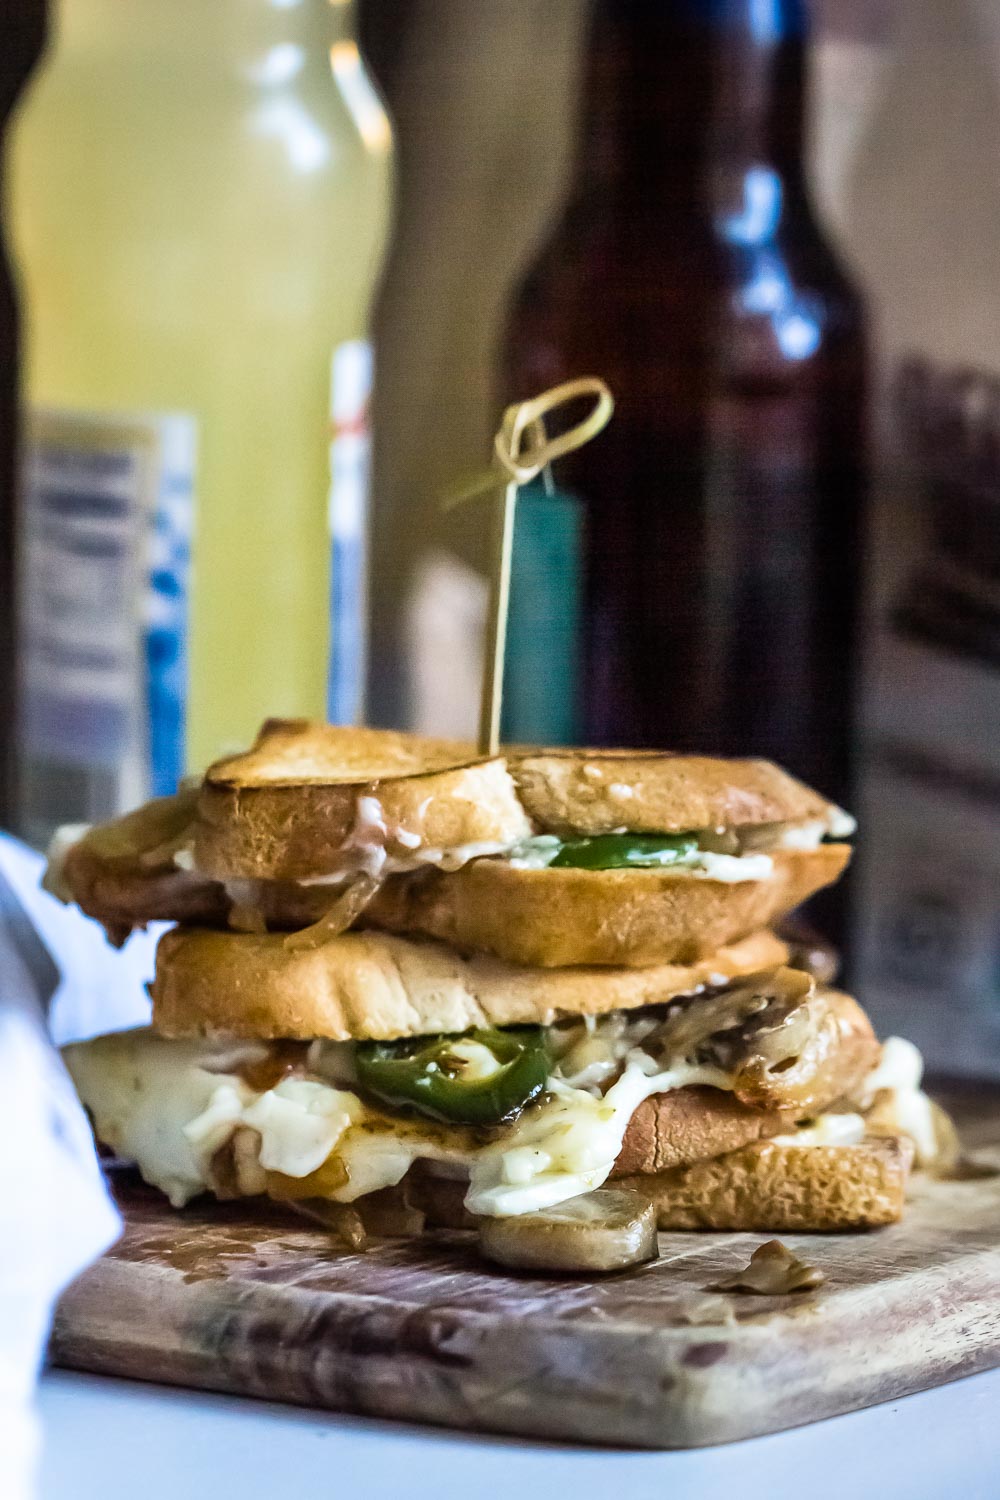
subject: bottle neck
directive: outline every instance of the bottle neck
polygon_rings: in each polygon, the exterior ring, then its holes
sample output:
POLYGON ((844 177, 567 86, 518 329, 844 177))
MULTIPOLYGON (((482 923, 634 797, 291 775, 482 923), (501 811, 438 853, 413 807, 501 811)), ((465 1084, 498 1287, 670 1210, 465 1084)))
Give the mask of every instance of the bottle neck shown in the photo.
POLYGON ((0 121, 4 120, 24 86, 30 73, 42 51, 46 28, 46 11, 45 0, 8 0, 9 8, 0 22, 0 47, 3 57, 3 64, 0 68, 0 121))
POLYGON ((355 37, 355 0, 298 0, 291 4, 273 0, 194 0, 131 0, 124 6, 121 0, 54 0, 54 53, 105 59, 119 53, 133 59, 143 57, 172 63, 176 58, 193 70, 249 69, 250 75, 294 66, 293 49, 300 48, 308 63, 325 63, 327 48, 338 41, 355 37))
POLYGON ((709 210, 721 211, 732 195, 728 183, 769 174, 783 182, 786 194, 794 195, 801 184, 805 91, 806 20, 802 0, 600 0, 594 19, 581 134, 581 172, 599 189, 668 209, 687 197, 709 210))

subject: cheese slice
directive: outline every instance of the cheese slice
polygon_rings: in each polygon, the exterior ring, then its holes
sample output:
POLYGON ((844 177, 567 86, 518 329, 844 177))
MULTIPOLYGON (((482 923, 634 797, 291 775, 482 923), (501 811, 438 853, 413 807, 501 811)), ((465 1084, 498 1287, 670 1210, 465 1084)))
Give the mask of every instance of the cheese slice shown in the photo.
MULTIPOLYGON (((102 1141, 138 1166, 143 1176, 180 1206, 211 1185, 213 1157, 242 1126, 259 1133, 259 1162, 264 1169, 304 1181, 335 1157, 345 1166, 346 1181, 326 1193, 344 1203, 399 1182, 417 1159, 454 1163, 469 1172, 468 1208, 476 1214, 509 1216, 551 1206, 603 1184, 611 1172, 632 1115, 645 1097, 694 1084, 731 1089, 730 1076, 714 1066, 677 1063, 663 1070, 637 1046, 625 1051, 623 1072, 605 1095, 553 1075, 545 1101, 528 1109, 496 1141, 473 1145, 468 1131, 410 1119, 393 1119, 372 1111, 354 1092, 317 1077, 286 1077, 269 1089, 255 1090, 234 1069, 234 1050, 217 1043, 165 1040, 146 1027, 66 1047, 65 1061, 102 1141)), ((259 1060, 261 1048, 256 1045, 250 1060, 259 1060)), ((612 1050, 627 1046, 627 1033, 612 1050)))

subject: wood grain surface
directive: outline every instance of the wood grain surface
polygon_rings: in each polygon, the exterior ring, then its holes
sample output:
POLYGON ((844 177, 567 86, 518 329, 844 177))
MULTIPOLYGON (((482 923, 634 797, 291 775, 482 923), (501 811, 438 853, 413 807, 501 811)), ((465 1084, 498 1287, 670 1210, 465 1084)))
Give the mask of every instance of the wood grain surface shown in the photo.
MULTIPOLYGON (((328 1409, 465 1428, 600 1443, 668 1448, 702 1446, 777 1430, 902 1396, 1000 1363, 1000 1177, 946 1182, 915 1180, 906 1222, 868 1235, 785 1235, 789 1248, 826 1273, 826 1283, 814 1293, 774 1298, 730 1294, 709 1307, 735 1320, 702 1323, 706 1288, 742 1266, 765 1235, 664 1234, 657 1263, 594 1281, 502 1273, 478 1261, 471 1237, 451 1231, 416 1241, 381 1240, 363 1254, 336 1249, 324 1233, 268 1205, 199 1203, 177 1213, 129 1172, 115 1184, 128 1223, 122 1240, 68 1290, 57 1311, 51 1345, 53 1362, 67 1367, 288 1401, 328 1409)), ((966 1088, 947 1097, 977 1158, 1000 1166, 1000 1090, 966 1088)))

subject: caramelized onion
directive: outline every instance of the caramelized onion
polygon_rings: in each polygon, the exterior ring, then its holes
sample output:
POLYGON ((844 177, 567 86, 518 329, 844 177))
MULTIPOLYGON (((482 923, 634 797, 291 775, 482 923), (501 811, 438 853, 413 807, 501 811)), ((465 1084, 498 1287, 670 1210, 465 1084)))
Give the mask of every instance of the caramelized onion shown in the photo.
POLYGON ((756 975, 734 987, 672 1007, 663 1023, 643 1043, 645 1049, 665 1059, 705 1060, 730 1069, 749 1057, 767 1056, 771 1065, 791 1054, 800 1021, 795 1020, 813 994, 814 984, 809 975, 785 968, 756 975), (763 1040, 787 1027, 787 1033, 780 1042, 763 1040))
POLYGON ((367 1233, 361 1217, 355 1207, 320 1198, 287 1200, 287 1206, 330 1231, 334 1239, 339 1240, 344 1248, 355 1251, 364 1251, 367 1247, 367 1233))
POLYGON ((422 1233, 425 1223, 425 1213, 411 1201, 408 1186, 405 1182, 393 1187, 387 1187, 368 1194, 355 1201, 352 1206, 358 1213, 368 1234, 387 1238, 416 1236, 422 1233))
POLYGON ((267 1171, 267 1191, 271 1197, 282 1201, 324 1197, 343 1187, 349 1182, 349 1173, 343 1161, 337 1155, 331 1155, 317 1169, 303 1177, 294 1177, 275 1171, 267 1171))
POLYGON ((321 918, 311 926, 285 936, 284 948, 294 951, 311 951, 320 947, 331 938, 339 935, 351 927, 373 899, 381 883, 370 875, 362 874, 351 881, 321 918))

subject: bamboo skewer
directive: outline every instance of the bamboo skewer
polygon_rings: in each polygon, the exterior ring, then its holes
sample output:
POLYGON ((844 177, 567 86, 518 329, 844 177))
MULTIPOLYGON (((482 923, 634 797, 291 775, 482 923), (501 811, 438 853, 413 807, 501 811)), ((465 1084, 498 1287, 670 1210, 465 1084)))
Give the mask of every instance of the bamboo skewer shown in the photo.
POLYGON ((581 447, 604 429, 615 407, 609 388, 597 377, 584 377, 556 386, 532 399, 507 407, 494 441, 494 460, 491 470, 451 492, 444 501, 446 509, 487 493, 494 498, 494 519, 490 566, 490 599, 487 618, 478 748, 483 755, 496 755, 499 745, 516 504, 519 488, 543 473, 548 489, 552 483, 548 468, 554 460, 581 447), (546 433, 545 416, 561 406, 587 396, 596 397, 594 408, 579 423, 550 439, 546 433))

